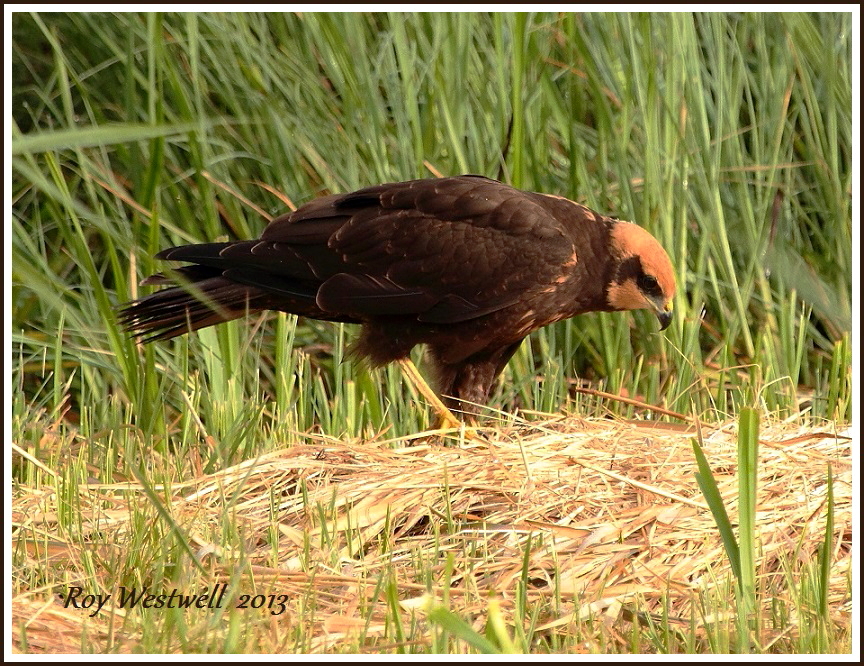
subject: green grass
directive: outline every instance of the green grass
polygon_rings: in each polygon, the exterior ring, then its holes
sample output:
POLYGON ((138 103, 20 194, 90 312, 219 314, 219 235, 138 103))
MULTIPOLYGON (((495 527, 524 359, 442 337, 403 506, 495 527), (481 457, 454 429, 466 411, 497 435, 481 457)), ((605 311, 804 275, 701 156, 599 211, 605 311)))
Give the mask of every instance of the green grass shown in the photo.
MULTIPOLYGON (((850 14, 145 14, 15 14, 12 18, 12 440, 46 468, 22 459, 12 469, 15 483, 65 489, 64 528, 75 535, 75 485, 93 477, 104 483, 145 475, 157 496, 159 483, 215 471, 307 439, 305 432, 338 438, 409 435, 430 426, 429 412, 395 366, 374 372, 344 359, 353 329, 281 315, 254 317, 170 342, 140 347, 117 328, 114 307, 138 295, 138 280, 162 267, 151 256, 162 247, 186 242, 255 237, 270 217, 325 192, 346 191, 376 182, 471 172, 498 177, 519 187, 559 194, 646 226, 668 250, 679 277, 675 323, 662 335, 644 313, 586 315, 533 334, 509 364, 492 406, 558 413, 642 415, 638 409, 573 393, 574 378, 711 422, 735 419, 742 407, 756 406, 763 415, 823 425, 851 421, 852 120, 851 19, 850 14)), ((141 567, 155 580, 172 578, 171 560, 182 551, 153 498, 141 510, 143 549, 113 563, 126 576, 141 567)), ((241 616, 210 630, 208 650, 243 649, 241 616)), ((498 625, 484 639, 507 650, 506 631, 498 625)), ((183 618, 168 619, 169 636, 184 636, 183 618)), ((178 644, 154 634, 142 649, 178 644)))

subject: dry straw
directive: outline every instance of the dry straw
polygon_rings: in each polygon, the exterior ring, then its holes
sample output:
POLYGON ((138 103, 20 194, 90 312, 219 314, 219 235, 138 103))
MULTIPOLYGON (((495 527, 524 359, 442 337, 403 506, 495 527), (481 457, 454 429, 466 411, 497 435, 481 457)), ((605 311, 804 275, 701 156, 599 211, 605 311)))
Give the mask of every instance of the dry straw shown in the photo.
MULTIPOLYGON (((213 575, 209 583, 240 580, 237 590, 289 595, 290 617, 306 617, 311 650, 327 650, 360 629, 369 637, 384 631, 387 606, 378 583, 394 579, 406 621, 440 600, 482 629, 490 593, 497 595, 505 615, 513 611, 516 586, 524 580, 529 602, 557 599, 539 619, 540 628, 559 632, 589 616, 611 621, 634 616, 631 608, 656 609, 664 596, 671 616, 689 626, 697 592, 732 577, 721 541, 696 484, 691 428, 669 424, 599 420, 564 419, 484 433, 461 443, 430 436, 401 440, 344 441, 309 435, 306 442, 157 492, 171 501, 166 508, 213 575), (229 514, 245 538, 243 553, 221 547, 219 535, 229 514), (299 606, 314 593, 315 609, 311 621, 299 606), (431 583, 420 574, 433 572, 431 583)), ((838 623, 847 623, 851 533, 851 440, 846 433, 819 432, 785 424, 762 426, 757 513, 760 581, 775 576, 781 589, 785 566, 813 559, 825 535, 827 466, 833 469, 835 508, 829 607, 838 623)), ((129 503, 148 502, 140 487, 125 483, 80 486, 82 533, 92 532, 90 543, 63 543, 57 534, 56 496, 19 486, 14 505, 14 521, 23 534, 38 531, 45 539, 25 541, 33 561, 80 560, 86 550, 110 560, 110 550, 130 541, 129 503)), ((63 608, 47 587, 19 595, 14 601, 16 641, 25 625, 29 649, 61 652, 80 649, 81 624, 86 623, 89 640, 99 645, 111 624, 122 625, 120 608, 93 618, 63 608)), ((734 523, 736 512, 736 426, 703 427, 704 449, 734 523)), ((703 617, 695 611, 697 625, 724 619, 703 617)))

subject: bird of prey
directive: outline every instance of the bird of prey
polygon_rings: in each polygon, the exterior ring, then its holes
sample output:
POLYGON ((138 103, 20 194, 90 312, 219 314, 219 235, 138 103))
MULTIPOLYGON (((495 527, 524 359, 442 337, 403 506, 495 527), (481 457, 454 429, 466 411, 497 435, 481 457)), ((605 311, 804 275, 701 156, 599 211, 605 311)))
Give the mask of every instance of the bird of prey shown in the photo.
POLYGON ((125 306, 118 316, 122 327, 147 340, 166 339, 258 311, 277 310, 322 320, 363 325, 352 351, 375 366, 406 359, 413 347, 424 343, 439 392, 448 408, 476 415, 478 406, 485 405, 499 374, 528 333, 554 322, 588 312, 645 309, 655 312, 663 330, 670 324, 676 284, 670 259, 656 239, 639 225, 604 216, 563 197, 524 191, 481 176, 465 175, 385 184, 318 198, 272 221, 257 240, 195 244, 165 249, 156 258, 186 262, 185 266, 146 278, 141 284, 171 286, 125 306))

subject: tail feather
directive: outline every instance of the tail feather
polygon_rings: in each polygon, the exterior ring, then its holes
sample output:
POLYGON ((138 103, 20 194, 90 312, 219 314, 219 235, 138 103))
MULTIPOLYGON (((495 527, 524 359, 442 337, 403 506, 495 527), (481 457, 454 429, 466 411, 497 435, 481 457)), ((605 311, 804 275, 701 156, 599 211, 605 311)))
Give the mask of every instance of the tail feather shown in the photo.
POLYGON ((216 271, 217 275, 200 279, 187 285, 170 287, 124 306, 118 313, 118 321, 124 329, 147 342, 155 340, 167 340, 205 327, 239 318, 249 313, 265 309, 261 301, 264 295, 259 289, 234 282, 223 277, 216 271))

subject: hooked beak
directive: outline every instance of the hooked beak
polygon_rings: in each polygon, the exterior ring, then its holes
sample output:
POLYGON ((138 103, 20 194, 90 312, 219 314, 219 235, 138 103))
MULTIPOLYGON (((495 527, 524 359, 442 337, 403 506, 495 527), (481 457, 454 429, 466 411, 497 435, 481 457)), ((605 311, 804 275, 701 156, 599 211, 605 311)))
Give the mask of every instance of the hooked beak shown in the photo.
POLYGON ((672 321, 673 315, 673 309, 672 302, 670 301, 655 309, 655 313, 660 323, 660 330, 662 331, 669 327, 672 321))

